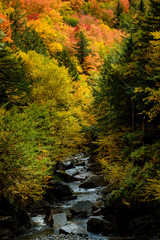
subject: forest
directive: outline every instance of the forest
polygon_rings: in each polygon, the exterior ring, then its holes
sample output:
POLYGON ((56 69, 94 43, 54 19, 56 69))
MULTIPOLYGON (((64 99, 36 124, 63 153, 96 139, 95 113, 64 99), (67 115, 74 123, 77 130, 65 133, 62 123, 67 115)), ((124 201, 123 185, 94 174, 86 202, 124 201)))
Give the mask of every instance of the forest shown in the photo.
POLYGON ((120 200, 124 205, 131 206, 138 202, 160 201, 160 76, 160 0, 39 0, 0 0, 0 179, 0 194, 6 198, 18 201, 25 205, 31 201, 41 199, 49 180, 52 176, 53 169, 58 161, 62 161, 65 157, 81 152, 91 153, 95 161, 101 164, 102 171, 110 183, 112 190, 110 197, 110 201, 120 200))

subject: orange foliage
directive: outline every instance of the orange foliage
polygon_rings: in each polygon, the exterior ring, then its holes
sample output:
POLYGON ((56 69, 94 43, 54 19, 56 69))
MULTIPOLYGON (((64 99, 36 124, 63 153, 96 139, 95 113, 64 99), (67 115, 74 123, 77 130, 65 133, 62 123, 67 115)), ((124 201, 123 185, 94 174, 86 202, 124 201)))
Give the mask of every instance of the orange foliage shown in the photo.
POLYGON ((5 35, 3 39, 3 41, 8 42, 12 42, 11 35, 11 31, 10 22, 9 18, 5 15, 1 13, 0 14, 0 20, 1 18, 3 22, 1 23, 0 24, 0 30, 2 30, 5 35))
POLYGON ((123 10, 124 12, 128 12, 129 10, 129 1, 127 0, 121 0, 121 5, 123 6, 123 10))
POLYGON ((56 0, 20 0, 23 8, 24 9, 29 13, 31 14, 32 13, 41 13, 50 12, 54 7, 54 9, 58 8, 58 7, 60 3, 60 1, 56 0))
POLYGON ((70 0, 70 5, 73 10, 78 11, 79 11, 84 2, 83 0, 70 0))

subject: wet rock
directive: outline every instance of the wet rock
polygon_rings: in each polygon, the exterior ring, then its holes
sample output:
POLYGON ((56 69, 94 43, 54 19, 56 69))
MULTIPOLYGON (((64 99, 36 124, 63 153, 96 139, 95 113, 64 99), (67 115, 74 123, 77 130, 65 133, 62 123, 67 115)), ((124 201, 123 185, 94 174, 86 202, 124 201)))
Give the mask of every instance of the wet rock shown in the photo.
POLYGON ((32 203, 28 206, 27 207, 28 212, 34 214, 44 214, 51 209, 51 205, 46 201, 42 200, 38 200, 37 202, 32 203))
POLYGON ((101 190, 101 194, 105 196, 112 192, 116 187, 116 184, 108 184, 108 185, 103 187, 101 190))
POLYGON ((86 188, 94 188, 99 186, 103 186, 109 183, 104 179, 104 177, 100 175, 92 175, 88 177, 85 181, 81 183, 79 187, 86 188))
POLYGON ((65 165, 62 161, 58 161, 55 166, 55 169, 58 170, 65 171, 65 165))
POLYGON ((65 213, 56 213, 58 214, 53 214, 52 217, 53 224, 53 228, 59 228, 67 224, 67 218, 65 213))
POLYGON ((65 162, 64 160, 63 164, 65 168, 65 170, 66 170, 70 169, 74 167, 73 163, 71 161, 67 161, 65 162))
POLYGON ((78 162, 74 165, 77 166, 85 166, 86 164, 86 162, 85 161, 82 161, 78 162))
POLYGON ((107 234, 111 233, 116 229, 116 225, 112 223, 107 221, 101 216, 92 216, 88 219, 87 224, 87 230, 91 232, 98 233, 107 234))
POLYGON ((31 220, 25 208, 23 208, 20 204, 14 203, 12 203, 7 199, 3 196, 1 194, 0 199, 0 239, 11 239, 16 235, 18 234, 19 230, 22 226, 25 226, 25 229, 30 227, 31 223, 31 220))
POLYGON ((95 211, 102 207, 103 206, 103 202, 100 200, 96 200, 98 201, 94 202, 93 209, 95 211))
POLYGON ((97 210, 93 212, 93 216, 98 216, 102 215, 102 209, 100 208, 101 209, 97 209, 97 210))
POLYGON ((63 171, 61 171, 57 170, 56 172, 55 170, 56 175, 62 179, 64 180, 62 181, 69 183, 69 182, 73 182, 77 180, 75 177, 63 171))
POLYGON ((73 196, 73 191, 68 184, 61 181, 56 181, 52 183, 52 188, 50 190, 52 193, 56 198, 56 199, 60 200, 66 197, 70 197, 73 196))
POLYGON ((68 223, 67 225, 60 228, 59 233, 61 234, 65 234, 69 235, 67 234, 72 234, 76 235, 85 236, 83 237, 87 236, 87 234, 85 230, 80 226, 74 223, 68 223))
POLYGON ((77 195, 74 195, 70 196, 61 198, 61 201, 65 201, 77 199, 77 195))
POLYGON ((70 210, 72 215, 74 216, 76 215, 77 217, 77 215, 82 217, 86 217, 91 214, 93 207, 93 203, 91 201, 85 200, 87 201, 79 201, 73 205, 71 209, 70 210))
POLYGON ((44 194, 43 199, 44 200, 51 204, 54 204, 58 202, 58 200, 53 193, 52 187, 52 183, 49 187, 49 188, 46 189, 46 193, 44 194))

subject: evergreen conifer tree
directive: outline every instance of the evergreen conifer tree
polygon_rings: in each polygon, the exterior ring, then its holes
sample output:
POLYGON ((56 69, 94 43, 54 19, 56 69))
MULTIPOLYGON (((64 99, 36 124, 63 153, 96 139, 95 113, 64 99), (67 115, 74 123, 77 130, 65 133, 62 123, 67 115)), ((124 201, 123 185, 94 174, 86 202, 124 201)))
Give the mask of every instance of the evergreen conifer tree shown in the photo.
POLYGON ((18 57, 16 53, 8 47, 4 45, 3 46, 1 41, 0 56, 0 86, 1 84, 0 93, 0 105, 7 104, 7 107, 11 107, 13 102, 17 104, 23 105, 25 101, 21 100, 24 99, 29 91, 29 82, 27 82, 25 74, 25 69, 23 65, 23 63, 20 57, 18 57))
POLYGON ((91 54, 91 49, 89 47, 89 41, 87 40, 83 31, 80 31, 78 34, 78 41, 76 45, 75 46, 76 51, 77 49, 77 53, 76 55, 81 65, 83 65, 83 64, 85 61, 85 57, 89 56, 90 52, 91 54))

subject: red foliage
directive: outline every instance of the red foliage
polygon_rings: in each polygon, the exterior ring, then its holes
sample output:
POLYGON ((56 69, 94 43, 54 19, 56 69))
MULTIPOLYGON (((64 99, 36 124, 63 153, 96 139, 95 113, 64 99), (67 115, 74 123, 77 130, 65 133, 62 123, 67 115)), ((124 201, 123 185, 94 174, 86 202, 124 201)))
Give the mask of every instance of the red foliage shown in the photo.
POLYGON ((102 10, 99 5, 97 1, 95 0, 90 0, 90 9, 91 15, 97 18, 101 18, 102 10))
POLYGON ((129 10, 129 1, 127 0, 121 0, 121 4, 123 8, 124 13, 125 12, 128 12, 129 10))
POLYGON ((39 19, 39 15, 41 14, 37 13, 33 13, 35 14, 28 15, 27 18, 29 20, 38 20, 39 19))

